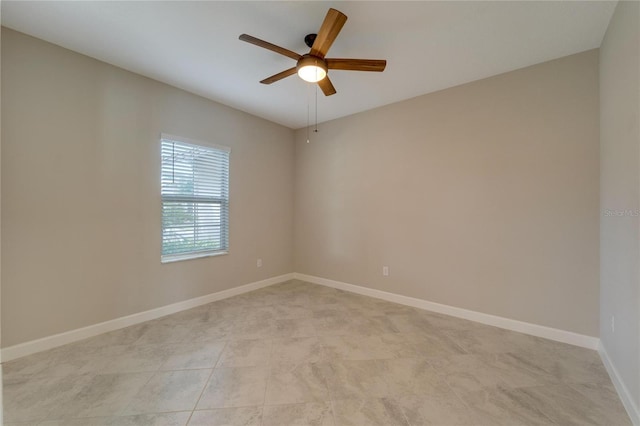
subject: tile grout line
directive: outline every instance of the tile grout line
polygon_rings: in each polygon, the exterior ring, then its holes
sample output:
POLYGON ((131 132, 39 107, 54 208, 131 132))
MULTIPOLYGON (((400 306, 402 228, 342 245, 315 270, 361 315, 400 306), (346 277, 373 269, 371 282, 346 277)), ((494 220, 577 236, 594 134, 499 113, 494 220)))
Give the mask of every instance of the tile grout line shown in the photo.
POLYGON ((223 346, 220 351, 211 371, 194 405, 190 415, 185 424, 185 426, 189 424, 194 413, 209 383, 223 352, 227 345, 227 341, 225 341, 223 346))
POLYGON ((269 350, 269 356, 267 368, 267 376, 265 382, 265 387, 263 397, 262 409, 262 413, 260 421, 260 426, 264 426, 264 422, 266 407, 266 396, 269 383, 271 379, 271 366, 273 346, 273 342, 274 338, 270 338, 266 340, 268 340, 270 345, 269 350))
MULTIPOLYGON (((322 378, 324 382, 325 386, 327 390, 327 395, 329 399, 330 408, 334 426, 338 426, 337 415, 336 417, 335 409, 334 400, 332 392, 325 374, 321 370, 322 378)), ((323 360, 320 362, 330 366, 330 362, 327 356, 325 345, 322 341, 322 336, 317 334, 316 338, 320 346, 320 350, 322 354, 321 359, 323 360)), ((317 332, 314 325, 314 330, 317 332)))
MULTIPOLYGON (((133 403, 133 399, 151 380, 157 375, 160 370, 159 369, 162 364, 158 367, 158 369, 151 372, 152 373, 149 378, 138 390, 131 398, 131 401, 122 408, 120 409, 119 413, 122 417, 123 416, 122 412, 125 412, 128 407, 133 403)), ((140 372, 123 372, 119 373, 109 373, 112 374, 131 374, 142 373, 140 372)))

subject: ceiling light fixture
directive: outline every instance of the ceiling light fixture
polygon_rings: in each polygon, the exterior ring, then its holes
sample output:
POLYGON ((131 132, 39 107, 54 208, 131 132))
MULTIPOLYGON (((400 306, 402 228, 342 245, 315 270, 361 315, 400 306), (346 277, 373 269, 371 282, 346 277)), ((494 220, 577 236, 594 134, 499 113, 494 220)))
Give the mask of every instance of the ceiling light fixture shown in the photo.
POLYGON ((307 34, 303 40, 310 49, 308 54, 302 55, 290 50, 246 34, 241 34, 238 39, 272 51, 297 61, 296 66, 287 69, 260 81, 263 84, 271 84, 298 73, 299 77, 308 82, 317 83, 325 96, 330 96, 336 93, 336 89, 331 82, 328 73, 328 69, 337 70, 366 71, 381 72, 386 68, 386 60, 357 59, 343 58, 326 58, 327 53, 347 20, 347 16, 335 9, 330 8, 320 28, 317 33, 307 34))
POLYGON ((296 67, 299 77, 308 82, 313 83, 320 81, 326 77, 328 68, 324 60, 320 58, 310 55, 304 55, 299 60, 296 67))

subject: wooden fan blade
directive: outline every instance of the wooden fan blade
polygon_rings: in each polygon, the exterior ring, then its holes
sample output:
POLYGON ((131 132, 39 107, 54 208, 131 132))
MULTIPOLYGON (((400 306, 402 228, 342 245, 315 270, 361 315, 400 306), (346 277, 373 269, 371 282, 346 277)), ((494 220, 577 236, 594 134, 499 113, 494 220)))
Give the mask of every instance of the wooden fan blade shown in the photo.
POLYGON ((293 59, 297 61, 302 57, 295 52, 289 50, 273 44, 246 34, 239 35, 240 40, 256 45, 283 55, 293 59))
POLYGON ((317 83, 325 95, 326 96, 330 96, 336 93, 336 90, 330 80, 328 76, 327 76, 321 80, 317 83))
POLYGON ((310 52, 311 55, 324 58, 333 43, 347 20, 347 16, 341 12, 334 9, 330 8, 317 35, 310 52))
POLYGON ((292 75, 296 74, 297 70, 296 67, 293 67, 269 77, 261 81, 260 82, 260 83, 265 84, 270 84, 285 78, 292 75))
POLYGON ((386 60, 357 59, 332 59, 326 58, 325 60, 329 69, 344 70, 362 71, 383 72, 386 66, 386 60))

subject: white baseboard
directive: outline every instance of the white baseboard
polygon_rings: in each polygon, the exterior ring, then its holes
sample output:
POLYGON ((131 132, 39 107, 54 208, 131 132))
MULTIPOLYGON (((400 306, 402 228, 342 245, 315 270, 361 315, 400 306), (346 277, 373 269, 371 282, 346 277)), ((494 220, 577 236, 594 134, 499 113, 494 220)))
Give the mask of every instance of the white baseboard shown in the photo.
POLYGON ((393 302, 502 328, 592 349, 598 349, 599 343, 598 338, 492 315, 387 292, 314 276, 297 273, 290 273, 180 302, 81 328, 8 347, 0 350, 0 361, 5 362, 35 353, 143 322, 258 289, 295 278, 301 280, 393 302))
POLYGON ((294 273, 289 273, 210 294, 138 313, 69 331, 8 347, 0 350, 0 362, 5 362, 53 348, 126 327, 199 306, 262 288, 285 281, 293 279, 294 273))
POLYGON ((469 320, 509 330, 519 332, 591 349, 596 350, 599 344, 599 338, 534 324, 465 309, 383 291, 309 275, 294 273, 294 278, 305 281, 388 301, 469 320))
POLYGON ((598 347, 598 351, 605 367, 624 406, 631 420, 634 425, 640 425, 640 411, 638 407, 621 377, 611 360, 604 346, 600 343, 598 347))

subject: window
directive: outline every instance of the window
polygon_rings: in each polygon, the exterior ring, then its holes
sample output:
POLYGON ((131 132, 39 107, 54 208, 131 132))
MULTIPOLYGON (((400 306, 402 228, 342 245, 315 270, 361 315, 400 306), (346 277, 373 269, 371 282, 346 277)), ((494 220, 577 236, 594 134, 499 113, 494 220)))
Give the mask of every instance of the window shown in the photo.
POLYGON ((185 139, 163 134, 161 138, 161 159, 162 163, 161 180, 162 212, 162 261, 166 262, 227 253, 228 247, 228 209, 229 149, 225 147, 195 144, 185 139))

